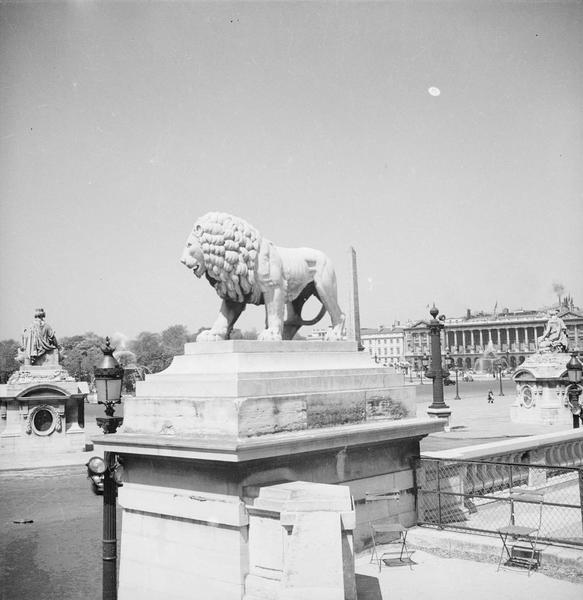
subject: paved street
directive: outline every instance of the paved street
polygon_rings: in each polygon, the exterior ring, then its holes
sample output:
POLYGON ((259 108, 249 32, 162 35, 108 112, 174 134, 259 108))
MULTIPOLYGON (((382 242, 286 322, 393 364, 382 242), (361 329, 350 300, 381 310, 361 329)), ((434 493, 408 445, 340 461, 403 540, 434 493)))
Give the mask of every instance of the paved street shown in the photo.
POLYGON ((101 574, 101 516, 102 498, 91 493, 84 466, 73 467, 0 472, 0 530, 0 600, 54 599, 67 600, 96 599, 100 597, 101 574))

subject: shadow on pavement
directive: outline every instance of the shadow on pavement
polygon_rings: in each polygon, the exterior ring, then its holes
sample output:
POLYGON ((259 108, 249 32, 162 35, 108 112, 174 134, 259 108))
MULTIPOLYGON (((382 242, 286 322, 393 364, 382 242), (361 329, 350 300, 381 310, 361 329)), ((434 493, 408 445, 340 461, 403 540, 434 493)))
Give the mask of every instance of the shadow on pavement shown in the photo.
POLYGON ((383 600, 378 578, 366 575, 356 573, 356 580, 357 596, 358 600, 383 600))

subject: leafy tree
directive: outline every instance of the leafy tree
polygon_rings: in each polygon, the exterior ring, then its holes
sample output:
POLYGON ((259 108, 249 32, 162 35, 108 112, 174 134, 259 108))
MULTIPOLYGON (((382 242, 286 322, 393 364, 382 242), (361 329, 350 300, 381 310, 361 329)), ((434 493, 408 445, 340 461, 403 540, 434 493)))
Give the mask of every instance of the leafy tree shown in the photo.
POLYGON ((136 339, 131 341, 129 345, 131 351, 135 354, 137 364, 146 367, 153 373, 164 369, 166 365, 163 344, 161 335, 157 333, 153 333, 144 331, 139 334, 136 339))
POLYGON ((9 339, 7 340, 0 341, 0 383, 5 383, 13 372, 19 369, 20 364, 16 359, 17 351, 20 344, 15 340, 9 339))
POLYGON ((180 355, 184 353, 184 344, 188 342, 188 333, 187 328, 183 325, 173 325, 164 330, 161 335, 165 355, 171 358, 176 355, 180 355))
POLYGON ((81 380, 92 381, 94 367, 100 363, 103 357, 101 349, 105 339, 92 332, 88 332, 84 334, 61 338, 59 341, 61 348, 61 365, 72 375, 81 380))

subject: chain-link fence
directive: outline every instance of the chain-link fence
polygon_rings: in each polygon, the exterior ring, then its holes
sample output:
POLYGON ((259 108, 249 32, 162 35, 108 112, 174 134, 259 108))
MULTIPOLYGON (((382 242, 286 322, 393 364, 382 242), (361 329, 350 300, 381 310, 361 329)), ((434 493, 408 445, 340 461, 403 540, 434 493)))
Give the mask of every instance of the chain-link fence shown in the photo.
POLYGON ((488 461, 473 461, 425 458, 420 458, 418 465, 418 516, 420 525, 433 525, 444 528, 494 533, 512 520, 527 527, 537 527, 539 522, 539 505, 529 500, 515 502, 514 513, 511 518, 510 493, 525 490, 535 490, 543 493, 543 505, 540 526, 539 539, 555 544, 583 546, 583 510, 582 506, 583 488, 583 469, 554 466, 488 461))

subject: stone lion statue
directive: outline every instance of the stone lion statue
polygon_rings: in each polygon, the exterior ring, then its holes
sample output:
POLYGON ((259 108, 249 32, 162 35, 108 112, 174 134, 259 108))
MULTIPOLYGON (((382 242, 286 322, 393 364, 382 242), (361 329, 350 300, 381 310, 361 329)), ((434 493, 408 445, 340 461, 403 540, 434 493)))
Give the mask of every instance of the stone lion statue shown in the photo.
POLYGON ((242 219, 225 213, 209 212, 197 220, 188 238, 180 261, 199 278, 204 274, 219 296, 223 300, 218 318, 210 329, 199 333, 198 341, 212 341, 229 339, 234 325, 247 304, 266 305, 266 329, 259 335, 258 340, 291 340, 302 325, 314 325, 328 312, 333 323, 327 339, 340 340, 343 333, 345 317, 338 304, 335 271, 328 257, 320 251, 309 248, 282 248, 265 239, 254 227, 242 219), (314 294, 323 304, 318 316, 309 321, 304 321, 301 317, 302 305, 314 294))

